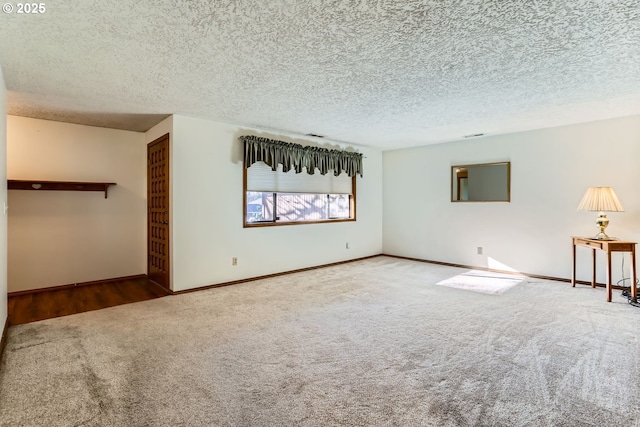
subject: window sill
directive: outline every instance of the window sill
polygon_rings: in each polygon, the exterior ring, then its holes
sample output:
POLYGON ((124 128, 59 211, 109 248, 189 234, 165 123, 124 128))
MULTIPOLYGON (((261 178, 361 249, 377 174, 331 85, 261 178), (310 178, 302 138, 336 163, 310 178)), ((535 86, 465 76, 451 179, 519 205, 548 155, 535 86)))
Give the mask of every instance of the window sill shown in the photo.
POLYGON ((266 222, 248 223, 244 223, 243 228, 259 228, 264 227, 285 226, 296 225, 319 224, 335 223, 348 222, 354 222, 357 220, 354 218, 349 218, 345 219, 325 220, 296 221, 294 222, 266 222))

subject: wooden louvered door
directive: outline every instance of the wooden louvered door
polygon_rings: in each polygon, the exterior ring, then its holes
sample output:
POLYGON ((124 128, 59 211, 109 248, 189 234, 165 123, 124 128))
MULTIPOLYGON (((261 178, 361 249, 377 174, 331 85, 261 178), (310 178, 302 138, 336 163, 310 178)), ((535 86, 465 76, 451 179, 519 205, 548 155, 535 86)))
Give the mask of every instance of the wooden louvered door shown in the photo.
POLYGON ((169 203, 169 134, 167 134, 148 144, 147 151, 147 201, 148 205, 147 250, 148 264, 147 269, 149 279, 165 288, 170 290, 170 263, 169 228, 170 224, 169 217, 170 208, 169 203))

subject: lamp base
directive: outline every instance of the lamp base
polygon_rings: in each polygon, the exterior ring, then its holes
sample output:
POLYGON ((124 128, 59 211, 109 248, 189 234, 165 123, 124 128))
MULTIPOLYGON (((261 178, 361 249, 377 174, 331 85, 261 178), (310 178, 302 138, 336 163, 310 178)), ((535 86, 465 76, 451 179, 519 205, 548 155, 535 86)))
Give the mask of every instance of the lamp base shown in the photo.
POLYGON ((600 230, 598 234, 592 239, 596 240, 614 240, 607 235, 604 230, 605 230, 609 223, 609 220, 604 212, 599 212, 599 216, 596 220, 596 225, 599 229, 600 230))
POLYGON ((591 239, 596 240, 609 241, 613 240, 617 240, 617 238, 613 238, 608 236, 606 233, 602 232, 600 232, 595 236, 591 239))

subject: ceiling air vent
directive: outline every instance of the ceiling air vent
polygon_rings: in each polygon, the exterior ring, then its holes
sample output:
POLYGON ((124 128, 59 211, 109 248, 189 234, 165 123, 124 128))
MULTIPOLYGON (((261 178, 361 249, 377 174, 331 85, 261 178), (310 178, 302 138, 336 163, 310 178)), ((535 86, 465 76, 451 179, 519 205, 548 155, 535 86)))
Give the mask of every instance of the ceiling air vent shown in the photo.
POLYGON ((483 133, 477 133, 479 134, 475 134, 465 135, 464 138, 473 138, 482 136, 486 135, 483 133))

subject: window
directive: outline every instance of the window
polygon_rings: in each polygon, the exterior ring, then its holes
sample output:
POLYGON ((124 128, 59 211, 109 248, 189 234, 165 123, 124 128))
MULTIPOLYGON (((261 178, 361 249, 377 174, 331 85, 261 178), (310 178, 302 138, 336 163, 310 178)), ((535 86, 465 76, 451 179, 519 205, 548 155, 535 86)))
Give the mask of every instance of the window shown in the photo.
POLYGON ((262 162, 257 162, 245 170, 245 216, 244 221, 245 227, 258 226, 343 221, 355 221, 355 178, 342 174, 337 177, 330 173, 323 175, 317 173, 313 175, 307 174, 305 169, 300 173, 296 174, 294 170, 284 173, 280 164, 276 172, 262 162))
POLYGON ((320 221, 350 219, 350 195, 338 194, 292 193, 251 192, 247 191, 247 206, 246 223, 287 222, 320 221))
POLYGON ((238 137, 244 145, 244 198, 244 227, 340 221, 355 221, 356 217, 355 211, 356 175, 363 176, 362 154, 350 151, 308 146, 249 135, 238 137))

